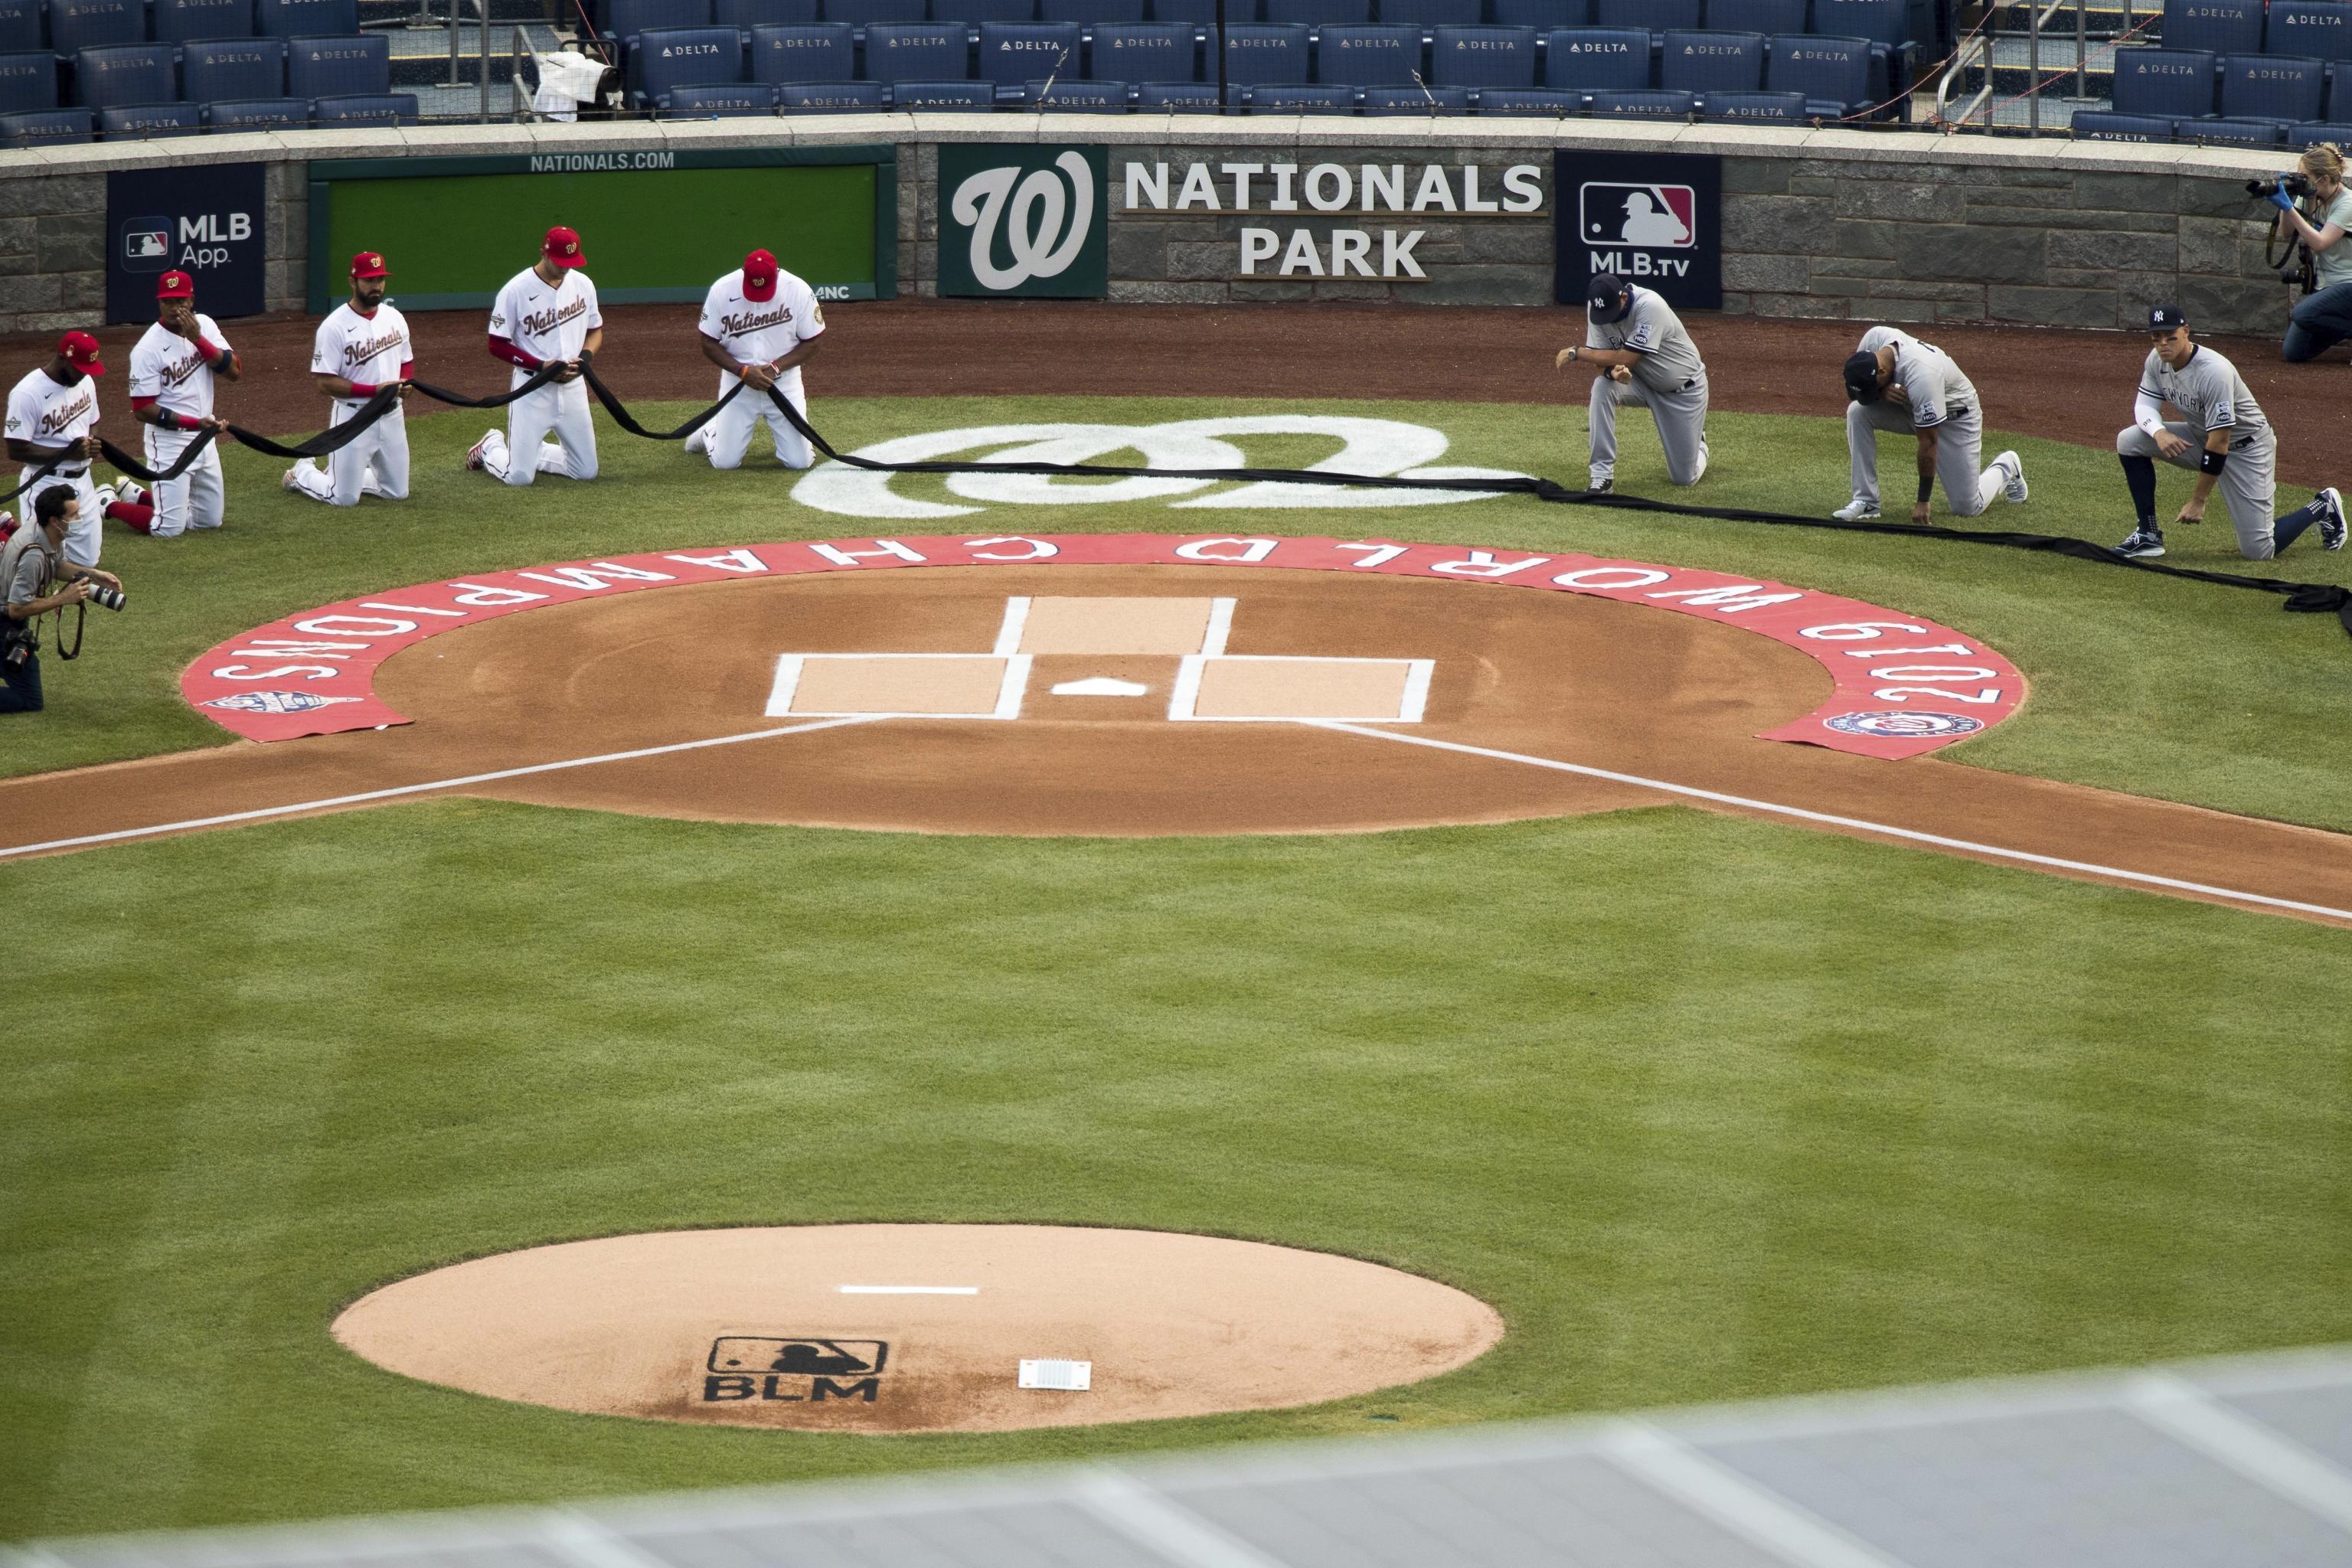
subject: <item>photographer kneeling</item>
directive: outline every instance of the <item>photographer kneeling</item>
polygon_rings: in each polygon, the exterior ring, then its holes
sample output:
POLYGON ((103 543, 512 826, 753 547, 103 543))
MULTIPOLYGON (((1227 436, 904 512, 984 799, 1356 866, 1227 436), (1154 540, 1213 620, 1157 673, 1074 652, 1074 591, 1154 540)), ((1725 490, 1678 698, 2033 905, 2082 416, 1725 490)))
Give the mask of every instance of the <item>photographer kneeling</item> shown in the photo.
POLYGON ((2268 184, 2268 199, 2280 209, 2276 237, 2299 241, 2310 253, 2315 289, 2294 305, 2280 352, 2287 363, 2305 363, 2352 335, 2352 245, 2345 242, 2347 228, 2352 228, 2352 192, 2345 187, 2346 159, 2336 145, 2322 142, 2307 148, 2300 157, 2301 181, 2288 175, 2268 184), (2316 223, 2301 209, 2294 196, 2307 193, 2316 223))
POLYGON ((53 486, 36 497, 31 521, 11 536, 0 552, 0 592, 5 592, 5 619, 0 621, 0 713, 38 711, 44 705, 38 651, 38 617, 92 597, 95 584, 102 603, 114 609, 121 606, 120 580, 110 574, 69 563, 64 556, 64 541, 78 513, 81 499, 71 487, 53 486), (53 594, 47 586, 59 578, 63 584, 53 594))

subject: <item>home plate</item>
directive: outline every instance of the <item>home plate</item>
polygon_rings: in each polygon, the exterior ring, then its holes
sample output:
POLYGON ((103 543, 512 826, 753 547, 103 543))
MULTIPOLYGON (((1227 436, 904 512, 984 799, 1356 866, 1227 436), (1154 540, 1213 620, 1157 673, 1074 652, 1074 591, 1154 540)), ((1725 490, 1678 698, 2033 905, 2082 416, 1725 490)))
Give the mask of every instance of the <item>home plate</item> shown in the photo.
POLYGON ((1022 1359, 1018 1368, 1018 1386, 1023 1389, 1069 1391, 1088 1391, 1091 1384, 1091 1362, 1056 1359, 1022 1359))
POLYGON ((1052 695, 1071 696, 1136 697, 1147 695, 1150 688, 1146 684, 1106 677, 1095 677, 1060 683, 1049 688, 1052 695))

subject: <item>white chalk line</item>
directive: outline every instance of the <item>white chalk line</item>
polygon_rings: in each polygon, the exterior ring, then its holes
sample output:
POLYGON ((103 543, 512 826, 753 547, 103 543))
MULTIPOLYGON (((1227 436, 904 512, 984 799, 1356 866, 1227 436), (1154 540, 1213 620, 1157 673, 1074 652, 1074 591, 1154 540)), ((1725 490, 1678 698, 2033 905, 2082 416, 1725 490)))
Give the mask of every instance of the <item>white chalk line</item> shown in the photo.
POLYGON ((2073 871, 2131 883, 2352 921, 2350 910, 2011 848, 1797 807, 1581 764, 1330 720, 1301 720, 1312 727, 1567 773, 1816 824, 1869 833, 1920 844, 2049 868, 2073 871))
POLYGON ((980 1288, 969 1286, 861 1285, 842 1285, 837 1288, 839 1293, 852 1295, 913 1295, 974 1296, 980 1293, 980 1288))
POLYGON ((286 805, 2 848, 0 858, 110 843, 184 831, 264 820, 299 813, 366 804, 393 798, 617 762, 643 759, 878 721, 892 715, 858 715, 829 718, 798 725, 517 767, 286 805))

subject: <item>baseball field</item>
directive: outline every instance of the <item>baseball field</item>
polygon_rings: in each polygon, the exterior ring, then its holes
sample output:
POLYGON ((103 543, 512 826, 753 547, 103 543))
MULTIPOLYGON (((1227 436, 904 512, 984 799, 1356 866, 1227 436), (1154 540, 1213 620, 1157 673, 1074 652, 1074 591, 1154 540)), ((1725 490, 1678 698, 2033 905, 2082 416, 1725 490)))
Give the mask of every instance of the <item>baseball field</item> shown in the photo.
MULTIPOLYGON (((112 832, 118 841, 0 858, 11 922, 0 1152, 0 1538, 550 1499, 1332 1435, 2180 1357, 2352 1338, 2352 1205, 2342 1152, 2352 1097, 2352 646, 2332 616, 2283 614, 2275 596, 2005 548, 1479 497, 1402 505, 1219 484, 723 472, 601 423, 602 478, 509 491, 460 468, 478 416, 415 418, 415 499, 336 513, 280 490, 281 463, 229 451, 230 525, 215 538, 106 540, 132 602, 48 673, 49 711, 0 723, 0 849, 112 832), (500 1367, 428 1382, 353 1353, 340 1318, 384 1286, 551 1244, 753 1226, 1074 1226, 1234 1238, 1381 1265, 1492 1309, 1501 1332, 1430 1376, 1301 1403, 1255 1398, 1240 1349, 1189 1363, 1216 1414, 994 1430, 808 1431, 628 1408, 568 1337, 606 1304, 577 1283, 531 1298, 500 1367), (375 690, 413 723, 262 743, 234 741, 182 695, 182 671, 245 632, 315 607, 573 563, 747 550, 762 558, 954 533, 959 539, 1315 539, 1446 545, 1445 559, 1596 558, 1830 595, 1953 630, 2023 674, 2024 704, 1935 754, 1893 761, 1757 738, 1822 700, 1828 663, 1715 617, 1511 583, 1248 570, 1238 564, 875 566, 577 599, 426 640, 385 660, 375 690), (1307 700, 1290 724, 1168 723, 1102 686, 1048 700, 1046 680, 1160 686, 1171 654, 1043 653, 1016 721, 900 716, 831 729, 770 683, 780 658, 980 657, 1010 602, 1223 603, 1241 656, 1429 662, 1427 747, 1383 743, 1410 722, 1307 700), (155 833, 236 805, 271 813, 247 824, 155 833)), ((810 377, 814 421, 841 450, 988 452, 1078 437, 1106 463, 1154 463, 1208 421, 1256 468, 1376 455, 1424 466, 1581 478, 1583 377, 1479 376, 1433 353, 1423 393, 1328 365, 1071 361, 1067 376, 974 385, 913 306, 845 308, 810 377)), ((1835 358, 1801 325, 1702 341, 1719 390, 1701 504, 1821 516, 1847 499, 1835 358)), ((2136 340, 2041 334, 2042 381, 1985 375, 1992 449, 2021 453, 2032 499, 1955 525, 2119 540, 2131 521, 2102 429, 2124 422, 2136 340)), ((2329 482, 2341 364, 2261 369, 2266 406, 2322 409, 2285 433, 2281 510, 2329 482)), ((693 411, 706 374, 618 371, 615 387, 667 421, 693 411)), ((1622 421, 1621 490, 1667 496, 1657 443, 1638 414, 1622 421)), ((2240 569, 2220 514, 2169 534, 2174 564, 2240 569)), ((730 1331, 892 1338, 888 1317, 730 1324, 730 1331)), ((2305 543, 2261 574, 2352 584, 2352 559, 2305 543)), ((1886 441, 1888 494, 1908 491, 1909 442, 1886 441)), ((1329 315, 1222 312, 1219 331, 1329 315)))

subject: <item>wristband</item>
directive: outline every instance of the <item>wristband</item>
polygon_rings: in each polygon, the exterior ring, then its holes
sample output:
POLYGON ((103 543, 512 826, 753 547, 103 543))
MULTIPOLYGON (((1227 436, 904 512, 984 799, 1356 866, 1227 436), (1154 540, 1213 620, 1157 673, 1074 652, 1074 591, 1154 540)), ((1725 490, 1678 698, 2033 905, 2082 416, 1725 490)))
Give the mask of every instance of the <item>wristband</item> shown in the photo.
POLYGON ((1918 504, 1925 505, 1930 501, 1933 490, 1934 479, 1933 476, 1924 475, 1918 478, 1916 500, 1918 504))
POLYGON ((2230 457, 2226 450, 2218 452, 2208 449, 2202 452, 2200 464, 2200 472, 2208 475, 2218 475, 2222 472, 2230 457))
POLYGON ((176 431, 182 428, 181 416, 172 411, 164 409, 157 409, 157 422, 160 427, 169 430, 176 431))
POLYGON ((382 390, 381 384, 352 382, 351 395, 355 398, 364 399, 371 398, 382 390))

